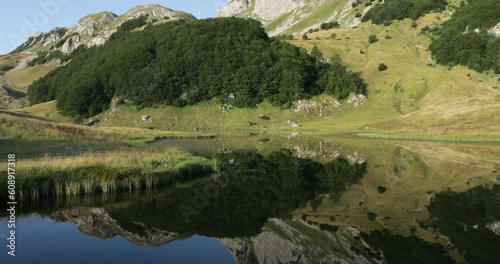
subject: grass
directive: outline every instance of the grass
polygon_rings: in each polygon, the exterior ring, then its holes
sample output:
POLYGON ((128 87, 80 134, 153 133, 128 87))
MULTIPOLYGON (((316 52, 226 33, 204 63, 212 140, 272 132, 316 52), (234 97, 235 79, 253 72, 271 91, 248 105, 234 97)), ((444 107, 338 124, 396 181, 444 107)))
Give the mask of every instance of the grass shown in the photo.
POLYGON ((160 138, 197 138, 210 137, 213 135, 194 132, 157 131, 148 129, 119 127, 100 127, 98 128, 79 125, 55 122, 42 118, 22 113, 0 110, 0 138, 9 139, 17 139, 29 141, 40 140, 57 140, 69 142, 85 141, 102 142, 121 142, 138 145, 142 145, 160 138))
MULTIPOLYGON (((45 157, 38 159, 18 160, 16 165, 16 190, 19 201, 35 201, 45 196, 64 197, 98 192, 107 193, 123 190, 133 190, 147 188, 153 188, 161 185, 170 184, 180 177, 187 176, 206 174, 217 170, 217 161, 195 156, 173 149, 161 151, 155 151, 144 149, 123 149, 116 151, 101 153, 92 153, 78 156, 60 157, 45 157)), ((7 190, 7 181, 1 181, 0 189, 7 190)), ((7 198, 7 192, 3 190, 0 199, 4 202, 7 198)))
POLYGON ((457 142, 467 142, 500 143, 500 137, 493 135, 476 135, 478 136, 470 135, 456 135, 451 134, 443 135, 434 135, 402 134, 396 134, 374 133, 358 133, 357 135, 362 137, 382 139, 406 140, 429 141, 457 142))
POLYGON ((24 113, 56 121, 66 123, 71 123, 72 121, 71 117, 64 116, 59 113, 56 108, 56 101, 51 101, 43 103, 15 110, 24 113))
POLYGON ((29 86, 35 81, 39 79, 47 74, 59 66, 56 63, 52 62, 45 65, 37 65, 33 67, 25 67, 11 70, 5 73, 5 84, 9 87, 22 92, 27 92, 29 86))

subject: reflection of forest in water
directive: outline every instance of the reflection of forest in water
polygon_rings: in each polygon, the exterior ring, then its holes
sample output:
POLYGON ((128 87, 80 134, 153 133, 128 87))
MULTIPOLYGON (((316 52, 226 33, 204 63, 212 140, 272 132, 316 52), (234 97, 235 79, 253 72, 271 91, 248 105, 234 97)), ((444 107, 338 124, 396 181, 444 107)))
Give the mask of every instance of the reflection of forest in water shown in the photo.
MULTIPOLYGON (((430 160, 425 148, 381 145, 358 150, 358 156, 368 157, 361 161, 351 160, 344 154, 333 158, 315 154, 310 158, 299 158, 296 150, 227 151, 211 157, 221 160, 221 173, 217 176, 180 183, 173 187, 114 199, 110 196, 101 201, 96 202, 88 201, 38 212, 58 221, 71 221, 80 231, 97 237, 106 238, 119 235, 138 245, 156 246, 196 235, 215 237, 232 252, 239 263, 413 263, 497 263, 499 242, 499 198, 500 192, 495 173, 488 175, 496 165, 485 162, 480 166, 469 156, 472 163, 469 168, 460 158, 450 158, 451 150, 444 148, 432 151, 446 154, 430 160), (456 169, 473 173, 463 176, 457 175, 453 164, 460 163, 456 169), (474 178, 475 173, 487 176, 474 178), (443 170, 454 176, 443 175, 443 170), (453 185, 453 191, 446 189, 453 185)), ((324 143, 310 142, 302 149, 314 150, 314 146, 324 153, 335 153, 324 143)), ((354 155, 348 144, 336 144, 335 149, 354 155)), ((462 154, 460 146, 452 150, 462 154)))

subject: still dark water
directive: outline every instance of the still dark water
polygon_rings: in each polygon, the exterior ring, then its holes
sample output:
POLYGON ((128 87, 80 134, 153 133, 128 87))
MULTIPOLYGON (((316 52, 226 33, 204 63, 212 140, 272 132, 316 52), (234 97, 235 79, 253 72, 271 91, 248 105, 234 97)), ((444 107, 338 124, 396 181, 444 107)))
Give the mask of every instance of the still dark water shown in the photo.
POLYGON ((159 142, 156 147, 178 146, 218 160, 222 167, 219 174, 179 182, 172 186, 154 190, 54 199, 46 198, 36 203, 22 205, 17 212, 16 235, 16 258, 7 254, 7 214, 0 214, 0 263, 486 263, 500 263, 500 166, 498 146, 438 144, 410 142, 390 142, 342 140, 329 140, 322 136, 303 138, 293 137, 256 137, 209 141, 159 142))

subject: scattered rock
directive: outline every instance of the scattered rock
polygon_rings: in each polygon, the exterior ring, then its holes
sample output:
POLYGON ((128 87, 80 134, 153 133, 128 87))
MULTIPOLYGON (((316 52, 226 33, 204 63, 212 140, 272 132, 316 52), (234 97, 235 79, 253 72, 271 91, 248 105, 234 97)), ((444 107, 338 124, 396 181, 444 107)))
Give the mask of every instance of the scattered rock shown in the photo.
POLYGON ((366 162, 367 158, 363 155, 357 152, 352 153, 354 154, 347 155, 347 159, 352 163, 359 164, 364 164, 366 162))
POLYGON ((149 120, 149 116, 145 115, 144 115, 142 116, 141 117, 142 121, 148 121, 149 120))
POLYGON ((367 102, 367 98, 366 96, 362 94, 357 94, 359 95, 354 95, 350 97, 347 101, 347 103, 353 105, 354 107, 358 107, 362 105, 367 102))
POLYGON ((299 127, 299 124, 298 123, 291 120, 288 120, 287 123, 293 127, 299 127))
POLYGON ((497 222, 488 223, 485 227, 494 233, 498 236, 500 236, 500 222, 497 221, 497 222))

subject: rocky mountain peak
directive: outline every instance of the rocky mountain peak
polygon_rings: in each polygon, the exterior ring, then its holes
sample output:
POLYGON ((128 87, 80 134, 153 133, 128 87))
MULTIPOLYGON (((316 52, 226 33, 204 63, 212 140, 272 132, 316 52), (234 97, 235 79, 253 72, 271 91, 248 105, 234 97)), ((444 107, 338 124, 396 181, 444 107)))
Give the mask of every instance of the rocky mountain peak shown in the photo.
POLYGON ((230 0, 227 4, 217 11, 217 17, 230 17, 235 16, 241 13, 247 9, 252 2, 254 0, 230 0))
POLYGON ((75 25, 70 28, 55 28, 51 31, 47 33, 40 32, 33 35, 24 43, 12 52, 15 53, 25 51, 40 46, 44 47, 52 45, 49 49, 54 50, 58 50, 64 53, 70 53, 81 45, 88 47, 98 46, 104 44, 109 38, 116 31, 120 25, 129 20, 137 18, 146 15, 150 22, 154 20, 157 23, 179 20, 195 20, 196 18, 190 14, 170 9, 157 4, 137 6, 131 9, 124 14, 119 16, 111 12, 102 12, 88 15, 80 19, 75 25))

